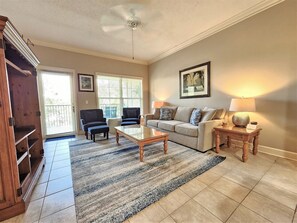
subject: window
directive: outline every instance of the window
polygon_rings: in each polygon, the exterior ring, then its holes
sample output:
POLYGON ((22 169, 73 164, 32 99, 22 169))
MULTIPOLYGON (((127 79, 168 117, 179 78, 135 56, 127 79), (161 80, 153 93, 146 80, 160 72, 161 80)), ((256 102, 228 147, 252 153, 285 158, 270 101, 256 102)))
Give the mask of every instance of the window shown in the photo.
POLYGON ((142 107, 143 102, 142 95, 142 80, 138 79, 122 77, 117 77, 97 75, 98 102, 99 108, 103 109, 104 117, 109 118, 121 117, 122 113, 122 107, 140 107, 142 111, 142 107))

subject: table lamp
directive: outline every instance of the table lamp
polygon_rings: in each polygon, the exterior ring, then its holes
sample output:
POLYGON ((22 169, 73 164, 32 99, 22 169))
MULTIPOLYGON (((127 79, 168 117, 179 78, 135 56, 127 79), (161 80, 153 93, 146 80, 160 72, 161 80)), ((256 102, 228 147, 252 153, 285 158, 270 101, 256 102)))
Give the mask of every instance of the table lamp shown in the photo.
POLYGON ((256 110, 255 105, 255 99, 253 98, 235 98, 231 100, 230 109, 228 110, 232 111, 236 111, 237 112, 233 115, 232 120, 233 124, 237 127, 246 127, 250 120, 249 116, 247 112, 253 112, 256 110))
POLYGON ((152 103, 152 107, 155 111, 156 108, 160 108, 165 105, 165 102, 163 101, 153 101, 152 103))

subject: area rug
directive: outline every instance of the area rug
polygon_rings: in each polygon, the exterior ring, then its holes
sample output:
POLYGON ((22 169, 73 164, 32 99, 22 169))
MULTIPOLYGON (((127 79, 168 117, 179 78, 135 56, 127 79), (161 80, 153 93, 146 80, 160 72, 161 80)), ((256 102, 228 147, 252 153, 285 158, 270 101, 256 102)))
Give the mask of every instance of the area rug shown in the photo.
POLYGON ((163 142, 145 146, 144 151, 144 162, 139 162, 139 153, 138 146, 131 142, 121 137, 120 140, 120 145, 116 145, 115 138, 94 143, 90 140, 79 140, 69 142, 71 161, 77 220, 79 223, 86 222, 121 222, 135 214, 197 176, 208 170, 224 160, 224 157, 218 156, 211 152, 201 153, 197 151, 172 142, 168 142, 168 154, 165 155, 163 151, 163 142))

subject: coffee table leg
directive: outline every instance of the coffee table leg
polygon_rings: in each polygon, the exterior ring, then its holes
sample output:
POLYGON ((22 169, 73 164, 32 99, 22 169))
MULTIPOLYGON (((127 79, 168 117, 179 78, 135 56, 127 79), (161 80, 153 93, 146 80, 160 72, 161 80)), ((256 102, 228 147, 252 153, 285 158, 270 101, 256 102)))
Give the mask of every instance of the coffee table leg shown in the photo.
POLYGON ((118 145, 119 143, 119 134, 116 130, 116 141, 118 145))
POLYGON ((144 152, 144 147, 143 149, 144 146, 143 145, 139 145, 139 152, 140 158, 140 162, 143 162, 144 152))
POLYGON ((164 154, 167 154, 168 148, 168 146, 167 139, 168 141, 167 136, 164 141, 164 154))

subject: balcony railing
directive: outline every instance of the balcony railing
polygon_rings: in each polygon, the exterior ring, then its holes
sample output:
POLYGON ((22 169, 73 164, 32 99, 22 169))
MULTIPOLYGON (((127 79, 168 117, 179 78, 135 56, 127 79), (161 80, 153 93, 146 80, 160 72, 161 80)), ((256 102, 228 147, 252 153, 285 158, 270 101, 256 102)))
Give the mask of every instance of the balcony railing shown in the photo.
POLYGON ((45 113, 46 129, 47 135, 57 134, 61 133, 70 132, 74 131, 72 117, 72 105, 45 105, 45 113))

